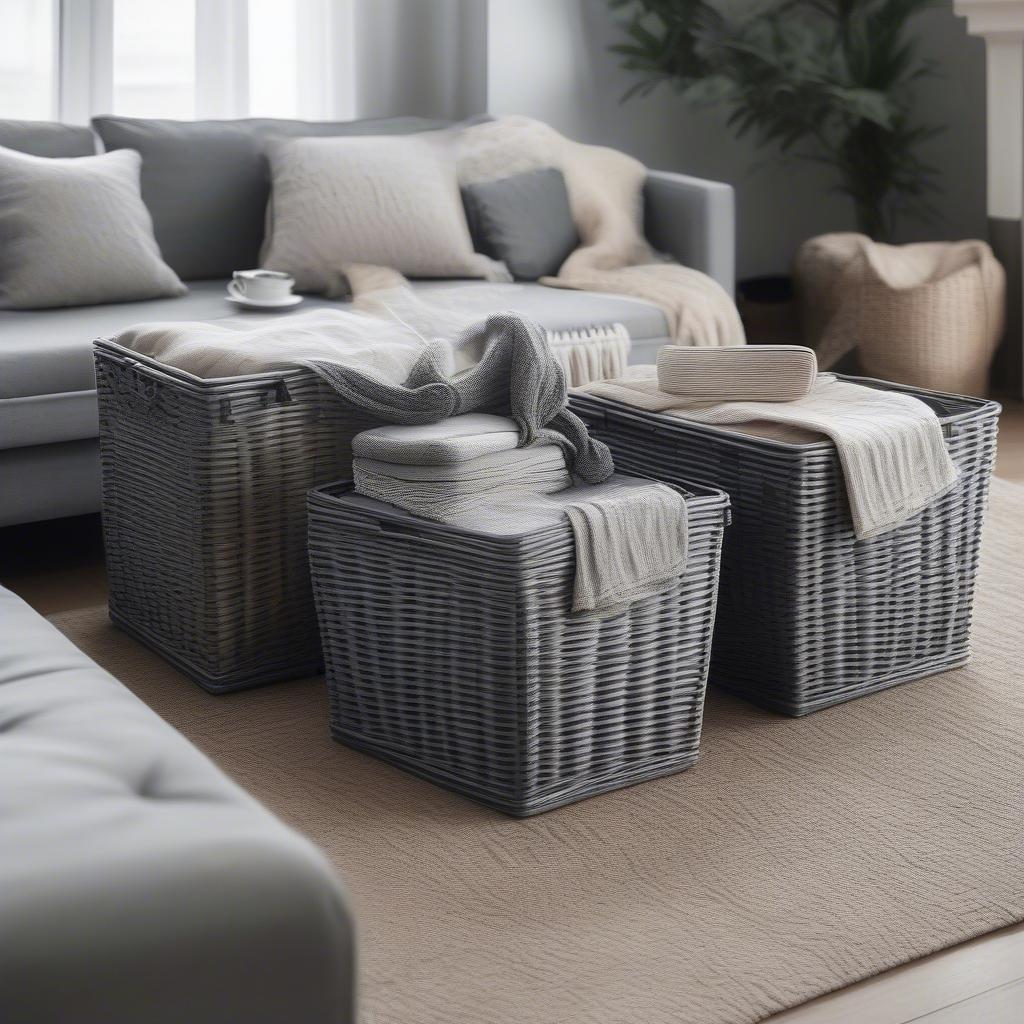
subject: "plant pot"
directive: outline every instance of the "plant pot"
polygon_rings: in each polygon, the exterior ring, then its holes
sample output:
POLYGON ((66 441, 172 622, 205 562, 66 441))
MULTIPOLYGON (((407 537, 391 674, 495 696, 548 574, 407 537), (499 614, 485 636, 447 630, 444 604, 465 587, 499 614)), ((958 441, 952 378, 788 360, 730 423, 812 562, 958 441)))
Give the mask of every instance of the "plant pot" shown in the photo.
POLYGON ((751 278, 740 281, 737 286, 737 305, 744 325, 748 344, 801 344, 799 314, 792 278, 787 275, 772 275, 751 278))

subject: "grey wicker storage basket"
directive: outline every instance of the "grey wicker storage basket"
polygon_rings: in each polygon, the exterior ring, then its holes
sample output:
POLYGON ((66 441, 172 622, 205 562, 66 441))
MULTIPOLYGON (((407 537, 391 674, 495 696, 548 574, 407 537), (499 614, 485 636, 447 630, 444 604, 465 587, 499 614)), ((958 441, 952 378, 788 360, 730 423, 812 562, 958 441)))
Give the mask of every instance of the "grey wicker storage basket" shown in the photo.
POLYGON ((530 815, 602 792, 684 769, 697 759, 723 530, 728 516, 728 498, 721 492, 698 487, 687 491, 690 531, 689 560, 684 576, 655 597, 633 603, 623 612, 601 617, 569 614, 576 558, 568 521, 512 536, 464 530, 411 516, 400 509, 354 494, 348 482, 311 491, 309 498, 309 551, 325 659, 332 735, 341 742, 372 753, 411 772, 515 816, 530 815))
POLYGON ((116 624, 158 652, 209 691, 222 692, 317 672, 322 661, 306 555, 306 493, 310 488, 350 472, 352 436, 378 422, 353 411, 309 370, 299 369, 224 379, 203 379, 163 365, 102 340, 94 348, 99 403, 104 535, 110 587, 110 616, 116 624))
POLYGON ((795 716, 964 664, 969 659, 972 602, 1000 408, 997 403, 857 378, 847 378, 869 386, 912 394, 931 406, 940 417, 950 454, 962 473, 957 485, 928 509, 894 531, 866 541, 855 539, 838 457, 831 442, 789 444, 653 413, 579 393, 572 396, 571 407, 610 448, 618 468, 670 482, 683 478, 724 488, 732 500, 734 523, 725 542, 710 682, 756 703, 795 716))

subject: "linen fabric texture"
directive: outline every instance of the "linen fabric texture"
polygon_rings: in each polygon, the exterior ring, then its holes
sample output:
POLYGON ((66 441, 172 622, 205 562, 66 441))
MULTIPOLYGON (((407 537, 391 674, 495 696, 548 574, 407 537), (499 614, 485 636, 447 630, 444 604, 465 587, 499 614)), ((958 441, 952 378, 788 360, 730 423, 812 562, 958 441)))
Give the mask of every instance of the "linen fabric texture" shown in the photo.
POLYGON ((139 186, 140 154, 126 151, 74 158, 44 158, 0 148, 0 309, 29 309, 130 301, 185 294, 186 287, 164 262, 154 238, 151 218, 142 200, 139 186))
POLYGON ((261 266, 293 274, 299 292, 319 292, 335 298, 345 296, 349 290, 343 267, 352 263, 379 265, 413 277, 509 279, 508 271, 500 264, 474 251, 458 188, 454 153, 449 132, 438 132, 415 136, 312 138, 272 141, 268 147, 273 183, 266 240, 261 257, 261 266))
POLYGON ((838 379, 832 374, 819 374, 807 397, 791 402, 731 401, 707 404, 669 394, 660 388, 655 366, 635 367, 630 376, 613 381, 594 382, 581 390, 596 396, 706 424, 741 426, 769 424, 811 433, 810 441, 823 434, 835 444, 845 481, 854 531, 857 539, 868 539, 898 527, 946 492, 958 480, 958 471, 945 445, 941 424, 932 409, 912 396, 871 388, 838 379))

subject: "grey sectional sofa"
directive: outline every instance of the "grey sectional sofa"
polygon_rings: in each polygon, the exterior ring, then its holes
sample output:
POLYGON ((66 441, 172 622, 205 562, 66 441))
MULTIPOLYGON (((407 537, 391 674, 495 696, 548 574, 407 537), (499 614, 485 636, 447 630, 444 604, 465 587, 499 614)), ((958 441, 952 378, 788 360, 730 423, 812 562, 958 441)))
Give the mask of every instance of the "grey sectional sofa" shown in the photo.
POLYGON ((16 596, 0 587, 0 823, 0 1019, 6 1024, 223 1024, 236 1021, 248 1024, 354 1024, 354 927, 343 890, 320 852, 265 811, 183 738, 16 596))
MULTIPOLYGON (((233 269, 257 266, 268 188, 264 145, 272 135, 294 135, 411 132, 435 128, 440 123, 416 118, 330 123, 259 120, 220 122, 171 122, 98 117, 93 124, 105 148, 135 148, 143 154, 142 189, 164 257, 190 286, 187 296, 143 302, 33 311, 0 311, 0 525, 95 512, 100 506, 96 403, 91 348, 94 339, 140 321, 207 320, 236 313, 224 300, 224 286, 233 269)), ((650 172, 645 189, 645 227, 653 246, 706 273, 733 290, 734 213, 731 187, 674 173, 650 172)), ((667 339, 665 318, 658 307, 633 298, 558 290, 523 282, 507 286, 508 304, 552 329, 623 322, 634 340, 634 361, 649 361, 667 339)), ((0 121, 0 145, 48 157, 88 155, 98 145, 90 129, 46 123, 0 121)), ((302 308, 336 304, 309 296, 302 308)), ((423 281, 413 286, 427 290, 441 283, 423 281)))

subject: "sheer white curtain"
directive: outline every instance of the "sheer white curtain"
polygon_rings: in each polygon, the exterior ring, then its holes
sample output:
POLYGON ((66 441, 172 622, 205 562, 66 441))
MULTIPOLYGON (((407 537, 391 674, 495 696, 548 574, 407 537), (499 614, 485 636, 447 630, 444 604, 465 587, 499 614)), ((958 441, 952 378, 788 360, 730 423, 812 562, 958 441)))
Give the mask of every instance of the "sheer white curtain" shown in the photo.
MULTIPOLYGON (((98 113, 183 119, 269 116, 317 119, 344 118, 355 116, 353 15, 355 0, 0 0, 0 14, 17 5, 27 8, 47 6, 54 11, 50 24, 34 28, 36 34, 50 30, 57 59, 51 75, 59 84, 49 97, 37 86, 39 115, 82 124, 98 113)), ((0 46, 0 108, 6 108, 3 50, 0 46)))
POLYGON ((23 119, 46 119, 51 117, 56 103, 56 34, 57 12, 54 0, 0 0, 0 113, 2 117, 23 119))
POLYGON ((487 0, 0 0, 0 116, 87 122, 92 115, 105 113, 181 119, 257 116, 328 119, 405 114, 457 118, 483 110, 486 93, 487 0))

